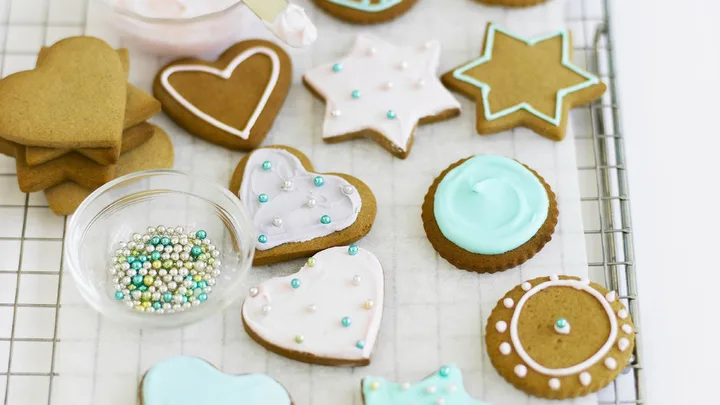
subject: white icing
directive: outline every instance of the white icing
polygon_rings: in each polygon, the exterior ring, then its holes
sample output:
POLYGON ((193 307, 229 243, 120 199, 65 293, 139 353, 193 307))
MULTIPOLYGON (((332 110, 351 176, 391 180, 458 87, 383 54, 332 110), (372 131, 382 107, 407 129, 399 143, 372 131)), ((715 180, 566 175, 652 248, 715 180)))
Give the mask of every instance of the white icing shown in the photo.
POLYGON ((503 300, 503 305, 508 309, 513 307, 514 303, 513 299, 508 297, 503 300))
POLYGON ((521 297, 513 314, 510 325, 510 335, 513 346, 519 357, 531 368, 541 374, 557 377, 561 377, 579 373, 595 364, 609 352, 613 345, 616 339, 618 331, 618 325, 612 308, 601 293, 589 286, 583 283, 573 279, 553 280, 551 275, 551 280, 537 285, 521 297), (569 287, 584 291, 590 294, 598 300, 605 310, 610 322, 610 334, 605 344, 594 354, 586 360, 576 365, 565 368, 553 369, 542 366, 529 356, 525 350, 519 338, 518 327, 519 319, 523 308, 527 301, 537 293, 551 287, 569 287))
POLYGON ((511 353, 512 349, 510 344, 506 342, 504 342, 500 344, 499 349, 502 355, 508 355, 511 353))
POLYGON ((450 109, 460 109, 460 104, 440 82, 437 76, 440 53, 440 42, 430 41, 426 50, 421 47, 397 47, 375 37, 360 34, 352 51, 343 59, 310 70, 305 76, 306 82, 326 100, 327 108, 323 134, 324 138, 331 138, 366 130, 373 130, 381 134, 400 150, 407 151, 410 139, 420 118, 437 114, 450 109), (361 98, 355 99, 349 95, 355 90, 361 91, 361 98), (342 63, 342 70, 336 73, 332 68, 335 63, 342 63), (396 119, 389 119, 386 114, 390 109, 396 113, 396 119), (398 67, 404 59, 407 63, 407 68, 401 71, 398 67), (386 82, 393 82, 392 91, 384 87, 386 82), (421 87, 415 84, 422 79, 426 84, 421 87), (341 111, 342 115, 334 115, 332 111, 341 111))
POLYGON ((514 371, 517 376, 521 378, 524 378, 527 374, 527 367, 523 365, 520 364, 515 366, 514 371))
POLYGON ((563 327, 559 327, 556 322, 556 324, 554 326, 555 331, 560 334, 566 335, 570 333, 571 329, 569 322, 563 327))
POLYGON ((496 330, 500 333, 504 333, 506 331, 507 327, 507 323, 504 321, 498 321, 495 326, 496 326, 496 330))
POLYGON ((412 385, 408 382, 404 382, 403 384, 402 382, 401 388, 404 390, 408 390, 411 386, 412 385))
POLYGON ((628 312, 624 309, 620 309, 617 314, 618 318, 622 319, 626 319, 628 315, 628 312))
POLYGON ((627 350, 630 344, 629 340, 626 338, 621 338, 618 342, 618 347, 620 351, 624 351, 627 350))
POLYGON ((275 50, 264 46, 258 46, 246 50, 237 55, 223 70, 208 66, 200 65, 173 65, 164 70, 161 75, 161 84, 170 95, 187 110, 205 122, 221 130, 246 140, 249 138, 252 129, 262 112, 277 84, 280 73, 280 60, 275 50), (217 76, 227 80, 231 77, 236 68, 246 60, 255 55, 265 55, 271 60, 272 64, 271 76, 261 97, 246 125, 242 130, 224 123, 204 112, 181 95, 170 83, 169 79, 172 74, 180 72, 201 72, 217 76))
POLYGON ((128 11, 150 18, 173 18, 184 19, 193 18, 222 11, 236 4, 238 0, 110 0, 111 4, 128 11))
POLYGON ((586 372, 582 372, 579 376, 580 383, 584 386, 589 386, 592 381, 592 377, 591 377, 590 373, 586 372))
POLYGON ((325 236, 348 227, 354 223, 361 208, 360 193, 346 194, 341 189, 349 184, 344 178, 331 175, 322 175, 325 184, 318 188, 313 181, 318 174, 307 172, 298 158, 285 150, 273 148, 264 148, 253 151, 248 160, 245 170, 239 196, 249 211, 258 234, 267 235, 267 243, 256 243, 257 250, 267 250, 285 243, 306 241, 325 236), (285 181, 291 181, 293 185, 289 191, 283 191, 282 186, 285 181), (283 227, 277 227, 272 224, 275 217, 283 219, 283 227), (257 198, 261 194, 268 194, 269 200, 265 203, 260 203, 257 198), (322 224, 320 220, 323 215, 328 215, 331 219, 331 224, 322 224), (263 161, 271 161, 272 169, 267 171, 262 168, 263 161), (307 203, 311 199, 316 200, 312 208, 307 203))
POLYGON ((531 289, 532 287, 532 286, 529 282, 525 282, 521 284, 521 289, 522 287, 523 291, 527 291, 531 289))
POLYGON ((548 383, 549 388, 555 391, 559 390, 561 386, 561 383, 559 379, 555 378, 551 378, 548 383))
POLYGON ((551 281, 557 281, 559 278, 557 274, 554 274, 549 277, 551 281))
POLYGON ((257 287, 264 292, 270 292, 271 299, 260 296, 246 298, 242 310, 244 323, 264 341, 283 349, 307 353, 324 358, 348 360, 366 359, 371 356, 381 321, 383 306, 384 278, 381 264, 371 252, 361 248, 356 255, 349 255, 347 247, 334 247, 315 254, 315 265, 311 267, 306 265, 295 274, 289 276, 270 279, 257 287), (362 275, 364 282, 359 286, 354 286, 351 281, 354 274, 362 275), (267 315, 262 314, 261 306, 272 303, 273 311, 267 315), (348 316, 353 322, 348 328, 341 325, 341 318, 348 316), (362 306, 367 299, 374 301, 374 307, 369 310, 362 306), (290 284, 293 278, 301 281, 300 287, 294 290, 290 284), (304 338, 303 344, 297 344, 294 337, 300 333, 304 338), (362 349, 355 347, 358 340, 365 342, 362 349), (313 313, 306 310, 310 304, 316 305, 313 313))
POLYGON ((452 393, 456 392, 457 390, 457 386, 455 385, 449 385, 447 388, 447 392, 452 393))
POLYGON ((426 392, 430 394, 432 394, 436 392, 436 387, 431 385, 426 388, 426 392))
POLYGON ((612 370, 616 369, 617 365, 617 361, 613 358, 611 357, 609 357, 605 359, 604 363, 606 367, 610 370, 612 370))
POLYGON ((286 8, 278 14, 273 22, 269 22, 265 21, 266 26, 281 40, 292 47, 299 48, 306 47, 314 43, 317 38, 317 29, 308 17, 303 8, 293 4, 288 4, 286 8))
POLYGON ((446 402, 444 398, 441 397, 437 399, 436 402, 437 405, 444 405, 446 402))
POLYGON ((617 293, 615 291, 611 291, 607 293, 605 297, 608 302, 614 302, 617 297, 617 293))
POLYGON ((631 325, 627 324, 623 324, 621 328, 625 334, 631 334, 633 330, 631 325))

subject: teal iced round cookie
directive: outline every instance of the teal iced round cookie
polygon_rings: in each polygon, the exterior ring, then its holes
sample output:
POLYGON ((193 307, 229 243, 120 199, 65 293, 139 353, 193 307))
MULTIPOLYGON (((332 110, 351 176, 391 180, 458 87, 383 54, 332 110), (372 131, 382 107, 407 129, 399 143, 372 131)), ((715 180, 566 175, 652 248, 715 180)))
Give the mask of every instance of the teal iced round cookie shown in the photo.
POLYGON ((384 22, 394 19, 406 13, 418 0, 314 0, 315 4, 329 14, 348 22, 359 24, 372 24, 384 22))
POLYGON ((543 248, 551 239, 557 222, 558 212, 555 196, 550 187, 538 173, 513 159, 495 155, 478 155, 457 162, 441 173, 430 188, 425 198, 422 215, 425 230, 429 240, 440 255, 458 268, 480 272, 496 272, 514 267, 528 260, 543 248))

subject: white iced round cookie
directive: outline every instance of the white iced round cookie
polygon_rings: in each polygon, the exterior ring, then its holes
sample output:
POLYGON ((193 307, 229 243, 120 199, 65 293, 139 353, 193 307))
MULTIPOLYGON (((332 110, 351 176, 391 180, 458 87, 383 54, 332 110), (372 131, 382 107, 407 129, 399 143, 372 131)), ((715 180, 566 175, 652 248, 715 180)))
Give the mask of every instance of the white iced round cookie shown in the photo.
POLYGON ((181 18, 186 19, 193 18, 225 10, 238 2, 238 0, 111 0, 111 3, 120 8, 148 18, 181 18))
POLYGON ((286 243, 308 241, 331 234, 349 227, 355 222, 362 205, 360 194, 349 182, 338 176, 312 173, 307 171, 297 157, 286 150, 274 148, 263 148, 255 151, 251 154, 246 165, 239 196, 248 210, 255 226, 259 242, 255 245, 258 250, 267 250, 286 243))
POLYGON ((382 318, 384 283, 382 265, 371 252, 355 246, 330 248, 317 254, 298 272, 290 276, 271 279, 257 286, 257 295, 250 294, 244 301, 242 312, 245 327, 251 337, 267 348, 281 355, 301 361, 317 364, 360 366, 369 363, 382 318), (271 306, 271 311, 264 311, 265 306, 271 306))
POLYGON ((312 45, 317 40, 317 29, 305 12, 303 8, 293 4, 289 4, 276 18, 272 23, 265 22, 268 28, 280 39, 291 47, 300 48, 312 45))

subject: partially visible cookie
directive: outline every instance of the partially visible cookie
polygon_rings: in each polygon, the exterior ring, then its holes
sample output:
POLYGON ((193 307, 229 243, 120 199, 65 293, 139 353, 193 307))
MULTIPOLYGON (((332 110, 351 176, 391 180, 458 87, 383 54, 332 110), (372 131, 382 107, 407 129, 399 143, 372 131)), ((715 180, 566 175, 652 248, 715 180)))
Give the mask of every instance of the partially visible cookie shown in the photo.
POLYGON ((417 0, 314 0, 315 4, 328 13, 336 17, 351 23, 364 24, 372 24, 384 22, 392 20, 404 14, 414 6, 417 0))
POLYGON ((251 405, 292 405, 293 401, 287 391, 279 382, 265 374, 255 374, 231 375, 223 373, 207 362, 201 359, 193 357, 179 356, 166 359, 156 364, 147 371, 142 380, 139 392, 140 404, 145 405, 197 405, 201 404, 226 405, 246 404, 251 405))
POLYGON ((373 225, 377 210, 376 199, 367 185, 356 177, 338 173, 315 173, 310 160, 301 151, 285 146, 274 146, 254 150, 240 161, 231 179, 230 190, 240 198, 249 212, 255 226, 258 240, 253 265, 260 266, 310 256, 329 247, 350 244, 368 233, 373 225))
POLYGON ((422 218, 427 237, 437 252, 450 263, 461 269, 485 273, 491 273, 515 267, 530 259, 551 240, 559 215, 555 195, 543 178, 530 168, 512 159, 495 155, 479 155, 455 162, 440 174, 428 190, 422 208, 422 218))
POLYGON ((247 40, 234 45, 224 52, 217 61, 210 62, 191 58, 174 61, 160 70, 155 79, 153 87, 154 95, 162 104, 164 112, 190 133, 227 148, 243 150, 253 150, 264 140, 284 102, 291 84, 292 72, 291 60, 284 50, 274 43, 263 40, 247 40))
POLYGON ((488 319, 486 334, 487 351, 491 361, 501 376, 517 388, 531 395, 551 399, 564 399, 582 396, 595 392, 606 386, 616 378, 628 364, 632 356, 635 338, 634 326, 627 310, 614 291, 610 292, 599 284, 573 277, 552 275, 527 281, 511 290, 500 300, 488 319))
POLYGON ((514 7, 528 7, 540 4, 545 2, 549 0, 475 0, 489 5, 499 6, 514 7))

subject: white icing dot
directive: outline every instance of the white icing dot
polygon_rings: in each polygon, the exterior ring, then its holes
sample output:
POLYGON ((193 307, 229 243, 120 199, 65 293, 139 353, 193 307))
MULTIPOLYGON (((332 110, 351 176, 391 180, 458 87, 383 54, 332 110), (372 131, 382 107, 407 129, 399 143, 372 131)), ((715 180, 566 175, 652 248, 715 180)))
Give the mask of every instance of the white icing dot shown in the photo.
POLYGON ((628 312, 624 309, 620 309, 617 314, 618 318, 622 319, 626 319, 628 315, 628 312))
POLYGON ((519 364, 520 365, 516 365, 514 369, 515 374, 519 377, 522 378, 526 377, 527 373, 527 368, 525 365, 519 364))
POLYGON ((623 332, 627 334, 631 334, 633 330, 631 326, 629 324, 625 324, 621 327, 623 331, 623 332))
POLYGON ((617 365, 617 361, 613 358, 611 357, 609 357, 605 359, 604 363, 605 365, 608 369, 612 370, 616 369, 617 365))
POLYGON ((284 181, 281 187, 284 191, 288 191, 292 190, 293 186, 293 185, 292 181, 286 180, 288 181, 284 181))
POLYGON ((361 283, 362 279, 360 275, 355 275, 352 280, 354 285, 359 286, 361 283))
POLYGON ((581 278, 581 283, 585 284, 586 285, 590 285, 590 280, 587 278, 583 278, 582 280, 581 278))
POLYGON ((445 403, 445 399, 441 397, 437 399, 436 402, 437 405, 444 405, 445 403))
POLYGON ((399 66, 400 70, 405 70, 407 69, 409 65, 407 61, 402 61, 399 66))
POLYGON ((559 278, 557 274, 554 274, 549 277, 551 281, 557 281, 559 278))
POLYGON ((387 91, 388 90, 392 89, 394 85, 393 82, 392 82, 389 81, 385 83, 384 87, 387 91))
POLYGON ((453 393, 457 390, 457 386, 455 385, 449 385, 447 388, 447 392, 452 393, 453 393))
POLYGON ((582 372, 579 376, 580 383, 584 386, 589 386, 592 380, 590 373, 586 372, 582 372))
POLYGON ((499 349, 502 355, 509 355, 511 352, 512 351, 510 343, 504 342, 500 344, 499 349))
POLYGON ((513 299, 508 297, 503 300, 503 305, 507 308, 511 308, 514 306, 514 302, 513 299))
POLYGON ((275 227, 282 227, 283 223, 283 221, 280 217, 277 217, 273 218, 272 222, 275 227))
POLYGON ((551 378, 548 383, 549 387, 554 391, 556 391, 560 389, 561 384, 559 379, 557 378, 551 378))
POLYGON ((419 79, 416 83, 417 87, 420 88, 424 88, 426 84, 426 81, 423 79, 419 79))
POLYGON ((617 297, 617 293, 614 291, 609 291, 605 296, 606 300, 609 302, 614 302, 617 297))
POLYGON ((354 188, 354 187, 350 185, 346 185, 342 187, 342 190, 344 194, 349 195, 353 194, 355 189, 354 188))
POLYGON ((306 204, 309 208, 311 208, 315 207, 316 203, 316 200, 311 198, 311 199, 308 200, 306 204))
POLYGON ((369 56, 372 56, 376 54, 377 53, 377 49, 374 47, 370 47, 367 52, 369 56))
POLYGON ((336 109, 331 111, 331 116, 337 118, 335 117, 339 117, 341 115, 341 111, 336 109))
POLYGON ((263 314, 267 315, 268 314, 270 313, 272 309, 271 305, 267 305, 267 304, 263 306, 262 309, 263 314))
POLYGON ((618 347, 620 351, 624 351, 627 350, 630 344, 629 340, 626 338, 621 338, 618 342, 618 347))
POLYGON ((408 390, 411 386, 412 385, 408 382, 406 382, 401 384, 401 388, 404 390, 408 390))
POLYGON ((426 388, 426 392, 430 394, 431 394, 435 393, 437 389, 436 387, 431 385, 426 388))
POLYGON ((429 50, 431 47, 431 42, 427 42, 423 44, 422 49, 425 50, 429 50))
POLYGON ((529 291, 532 287, 532 286, 529 282, 525 282, 523 283, 522 283, 521 287, 523 290, 524 291, 529 291))
POLYGON ((317 308, 315 304, 310 304, 308 307, 308 311, 313 313, 316 312, 317 308))
POLYGON ((496 330, 500 333, 504 333, 507 329, 507 323, 504 321, 498 321, 495 326, 496 326, 496 330))

